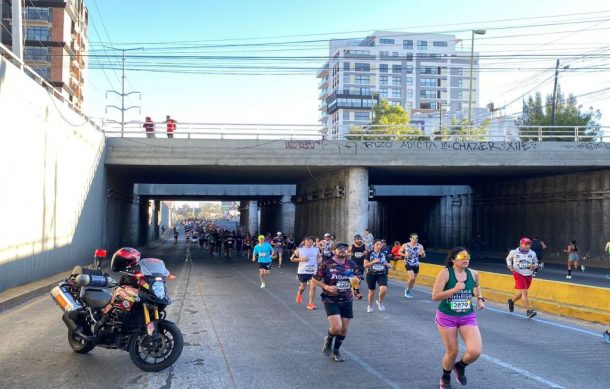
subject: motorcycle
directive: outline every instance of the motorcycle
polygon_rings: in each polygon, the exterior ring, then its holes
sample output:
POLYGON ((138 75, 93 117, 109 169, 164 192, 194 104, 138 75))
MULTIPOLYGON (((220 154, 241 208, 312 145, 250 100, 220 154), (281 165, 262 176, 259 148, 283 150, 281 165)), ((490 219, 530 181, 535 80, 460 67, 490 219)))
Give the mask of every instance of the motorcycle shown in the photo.
POLYGON ((183 335, 177 325, 165 319, 166 315, 165 309, 173 301, 167 294, 166 281, 174 278, 167 269, 163 261, 155 258, 146 258, 139 260, 139 254, 133 266, 116 265, 114 256, 111 265, 114 271, 119 271, 122 276, 119 283, 106 273, 102 273, 101 262, 106 256, 106 250, 96 250, 93 265, 88 267, 75 266, 71 275, 50 292, 55 303, 64 311, 62 319, 68 328, 68 342, 73 351, 85 355, 97 346, 104 348, 128 351, 132 362, 141 370, 153 372, 160 371, 172 365, 179 357, 183 348, 183 335))

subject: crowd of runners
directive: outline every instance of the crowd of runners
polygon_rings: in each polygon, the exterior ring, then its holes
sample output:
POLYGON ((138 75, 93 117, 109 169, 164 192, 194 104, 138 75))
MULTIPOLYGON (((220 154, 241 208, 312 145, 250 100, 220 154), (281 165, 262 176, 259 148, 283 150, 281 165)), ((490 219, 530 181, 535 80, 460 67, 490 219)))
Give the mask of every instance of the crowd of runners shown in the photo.
MULTIPOLYGON (((295 299, 296 304, 302 304, 306 288, 306 310, 317 310, 315 302, 316 288, 321 289, 321 302, 326 313, 329 326, 328 332, 323 341, 323 354, 338 362, 345 361, 339 350, 347 335, 350 321, 353 317, 353 300, 362 300, 361 283, 365 282, 368 290, 366 312, 385 311, 384 300, 387 294, 389 270, 395 269, 399 261, 403 262, 407 277, 404 293, 405 299, 414 299, 413 291, 420 267, 420 260, 426 258, 426 252, 417 233, 411 233, 406 244, 396 241, 390 244, 382 239, 375 239, 369 230, 355 236, 350 244, 336 240, 333 234, 327 233, 322 237, 308 236, 298 243, 290 236, 278 231, 275 236, 271 234, 242 234, 238 231, 227 231, 210 222, 200 221, 191 221, 184 224, 188 240, 194 236, 202 248, 207 248, 212 256, 224 248, 225 257, 230 258, 234 249, 236 254, 257 262, 261 288, 266 288, 273 261, 277 261, 277 267, 282 267, 284 257, 297 264, 298 286, 295 299)), ((467 385, 466 367, 478 359, 482 351, 482 340, 478 325, 476 311, 485 308, 485 300, 481 290, 477 271, 469 268, 471 255, 466 247, 456 247, 448 252, 445 268, 438 273, 432 289, 432 300, 439 302, 434 319, 446 351, 441 362, 442 374, 439 383, 439 388, 450 388, 452 370, 461 385, 467 385), (458 361, 458 334, 463 339, 466 350, 458 361)), ((506 301, 508 310, 514 313, 516 301, 521 300, 525 308, 525 315, 529 320, 538 314, 529 305, 528 292, 540 263, 529 238, 521 238, 518 247, 510 251, 506 259, 507 268, 512 273, 515 284, 515 295, 506 301)), ((569 253, 577 252, 576 242, 572 242, 565 251, 569 253)), ((604 333, 604 339, 610 344, 610 330, 604 333)), ((584 271, 576 262, 573 267, 584 271)), ((578 260, 572 256, 570 262, 578 260)))

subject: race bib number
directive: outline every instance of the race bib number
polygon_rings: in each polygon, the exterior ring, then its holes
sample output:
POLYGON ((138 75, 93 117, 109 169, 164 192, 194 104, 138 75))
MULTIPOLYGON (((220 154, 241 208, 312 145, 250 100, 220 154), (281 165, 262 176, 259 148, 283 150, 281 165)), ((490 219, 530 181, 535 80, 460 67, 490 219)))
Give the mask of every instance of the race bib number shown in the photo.
POLYGON ((383 272, 385 270, 385 266, 381 264, 375 264, 371 267, 374 272, 383 272))
POLYGON ((259 256, 264 258, 265 256, 266 258, 267 254, 268 253, 263 252, 259 253, 259 256))
POLYGON ((452 300, 450 303, 450 309, 455 312, 466 312, 470 310, 472 305, 471 300, 463 300, 459 299, 461 300, 452 300))
POLYGON ((308 273, 314 273, 315 271, 316 270, 314 265, 307 265, 306 267, 305 265, 304 271, 308 273))
POLYGON ((363 254, 362 252, 356 252, 355 254, 354 252, 354 257, 357 258, 361 258, 363 254))
POLYGON ((336 286, 339 292, 340 291, 345 291, 350 289, 351 287, 349 280, 341 280, 337 282, 336 286))

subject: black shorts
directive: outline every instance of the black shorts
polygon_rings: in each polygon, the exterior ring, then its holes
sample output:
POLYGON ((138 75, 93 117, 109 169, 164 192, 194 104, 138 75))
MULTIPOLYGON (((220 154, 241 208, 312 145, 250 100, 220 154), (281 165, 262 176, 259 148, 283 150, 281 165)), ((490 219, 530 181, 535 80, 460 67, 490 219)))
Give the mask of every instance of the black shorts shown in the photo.
POLYGON ((420 273, 419 272, 419 265, 413 266, 406 264, 405 267, 407 271, 412 271, 416 274, 420 273))
POLYGON ((352 302, 345 302, 341 303, 323 303, 326 311, 327 317, 335 315, 340 315, 341 318, 353 319, 353 311, 352 302))
POLYGON ((271 264, 270 262, 268 263, 259 262, 259 269, 261 269, 270 270, 271 266, 271 264))
POLYGON ((379 284, 379 286, 383 286, 387 287, 388 282, 388 278, 387 273, 381 273, 377 274, 373 273, 369 273, 366 275, 366 279, 367 285, 369 290, 375 290, 376 288, 376 284, 379 284))
POLYGON ((300 283, 306 283, 312 279, 313 275, 314 274, 298 274, 297 277, 300 283))

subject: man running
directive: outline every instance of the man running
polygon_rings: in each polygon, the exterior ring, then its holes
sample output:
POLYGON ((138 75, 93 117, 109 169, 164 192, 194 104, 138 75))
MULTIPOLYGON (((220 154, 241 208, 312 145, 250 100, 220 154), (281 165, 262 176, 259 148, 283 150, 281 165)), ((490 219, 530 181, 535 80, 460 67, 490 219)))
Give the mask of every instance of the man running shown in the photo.
POLYGON ((322 252, 322 256, 326 259, 333 257, 334 243, 329 232, 324 234, 324 239, 319 242, 319 247, 322 252))
POLYGON ((365 229, 364 232, 363 237, 363 241, 367 250, 371 252, 372 248, 374 241, 374 237, 372 233, 371 233, 369 229, 365 229))
MULTIPOLYGON (((354 242, 350 249, 348 253, 357 266, 360 274, 364 274, 364 260, 368 252, 367 251, 362 238, 360 235, 354 235, 354 242)), ((355 296, 358 300, 362 299, 362 295, 360 292, 359 288, 355 288, 354 291, 355 296)))
POLYGON ((348 259, 348 244, 341 242, 336 242, 334 252, 334 256, 321 262, 311 282, 323 289, 321 296, 326 312, 329 325, 328 335, 324 338, 323 347, 323 354, 331 357, 338 362, 345 361, 339 350, 346 336, 350 320, 353 316, 353 308, 352 304, 353 298, 352 289, 360 282, 361 276, 355 263, 348 259))
POLYGON ((258 235, 258 244, 254 247, 252 260, 253 262, 258 260, 259 268, 259 275, 261 283, 260 288, 266 288, 265 277, 270 274, 271 264, 271 258, 273 254, 273 249, 271 245, 267 242, 265 242, 265 235, 258 235))
MULTIPOLYGON (((303 246, 296 249, 296 250, 291 257, 291 261, 298 263, 297 277, 300 283, 296 298, 296 304, 302 304, 302 295, 307 285, 317 270, 319 262, 321 261, 321 256, 319 248, 314 246, 314 242, 315 238, 309 236, 305 238, 303 246)), ((309 290, 307 309, 312 310, 317 309, 314 303, 315 285, 311 284, 309 290)))
POLYGON ((413 298, 412 290, 419 272, 420 258, 425 258, 426 254, 423 246, 418 243, 418 237, 417 233, 411 233, 409 237, 410 241, 404 244, 400 250, 399 253, 404 259, 405 268, 407 272, 407 288, 405 289, 404 296, 409 299, 413 298))
POLYGON ((282 232, 277 232, 276 237, 273 238, 271 244, 273 247, 274 251, 274 255, 276 255, 278 259, 278 268, 282 267, 283 254, 284 242, 284 238, 282 232))
POLYGON ((376 240, 373 245, 373 249, 364 260, 364 267, 367 269, 366 280, 368 287, 368 301, 367 312, 369 313, 373 312, 373 300, 377 283, 379 286, 379 294, 376 303, 379 311, 385 311, 385 306, 383 305, 383 301, 387 292, 388 274, 388 268, 391 266, 387 259, 387 255, 385 251, 382 251, 382 241, 376 240))
POLYGON ((225 259, 226 258, 232 259, 232 252, 234 241, 234 237, 232 232, 230 231, 226 231, 223 244, 224 244, 225 255, 225 259))
POLYGON ((508 268, 513 274, 515 282, 515 288, 517 291, 515 295, 512 299, 508 299, 508 307, 510 312, 514 312, 514 303, 522 298, 526 311, 527 318, 533 318, 538 313, 529 308, 528 289, 531 287, 533 271, 538 267, 538 261, 535 252, 531 250, 531 240, 525 237, 520 240, 520 244, 519 248, 510 251, 506 261, 508 268))

